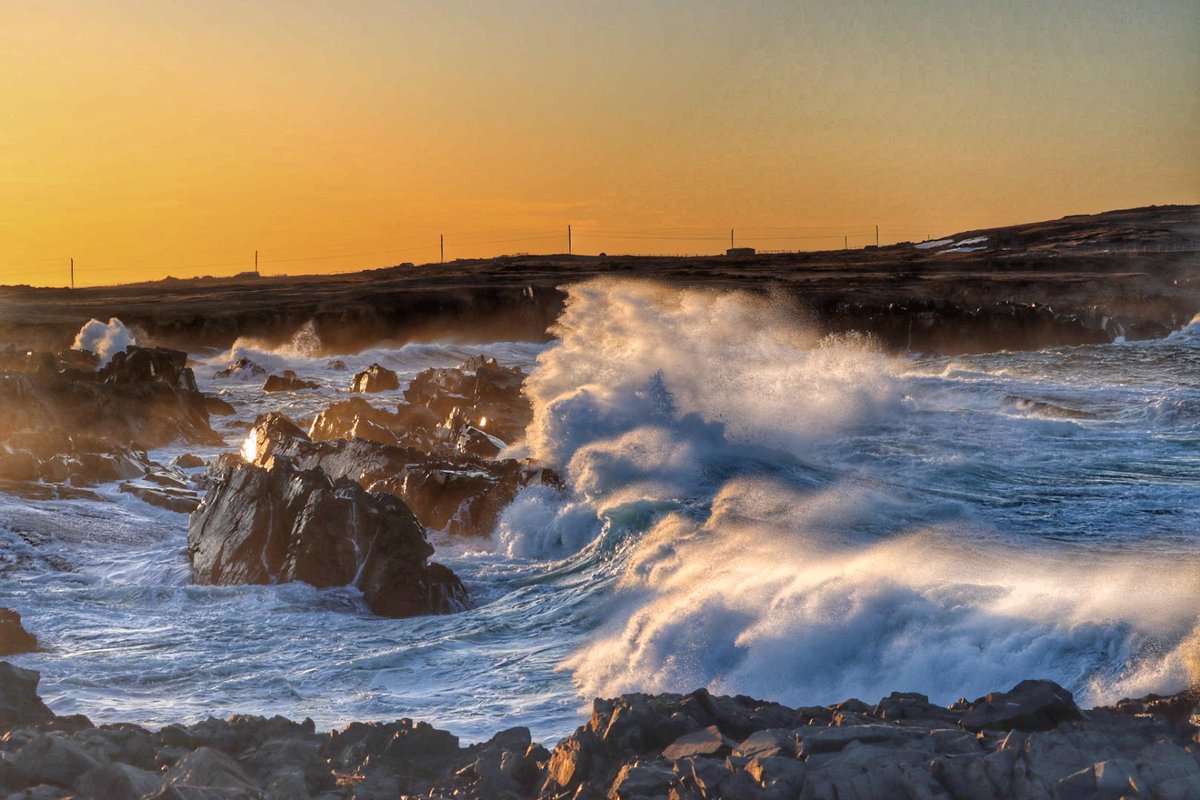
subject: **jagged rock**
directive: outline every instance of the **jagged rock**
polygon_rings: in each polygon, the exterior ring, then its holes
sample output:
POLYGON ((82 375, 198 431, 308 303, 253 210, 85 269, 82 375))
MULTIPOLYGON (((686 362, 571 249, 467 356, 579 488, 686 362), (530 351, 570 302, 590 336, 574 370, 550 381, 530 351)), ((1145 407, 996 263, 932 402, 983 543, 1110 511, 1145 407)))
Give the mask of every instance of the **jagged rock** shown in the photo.
POLYGON ((448 439, 456 442, 460 452, 487 457, 492 455, 497 442, 508 444, 522 437, 532 417, 531 405, 521 392, 526 375, 519 369, 503 367, 494 360, 479 356, 468 360, 459 368, 425 370, 414 378, 405 392, 405 398, 412 406, 429 408, 440 417, 448 439))
POLYGON ((426 541, 424 529, 409 509, 395 497, 368 493, 348 478, 332 479, 319 469, 298 470, 286 457, 274 456, 269 470, 251 465, 237 466, 216 483, 190 521, 188 539, 194 581, 203 584, 272 583, 299 580, 320 588, 357 584, 372 610, 386 616, 403 616, 459 610, 467 604, 467 593, 453 573, 439 565, 425 563, 433 551, 426 541))
POLYGON ((244 453, 252 462, 261 466, 277 455, 289 457, 302 467, 320 467, 333 477, 351 477, 370 492, 386 492, 403 500, 426 527, 463 535, 490 535, 501 513, 522 487, 530 484, 560 486, 561 482, 553 471, 533 468, 516 460, 488 461, 466 458, 438 458, 411 447, 395 447, 363 439, 315 443, 294 423, 282 414, 271 412, 259 418, 248 435, 244 453))
POLYGON ((399 380, 396 373, 374 362, 368 367, 354 376, 351 386, 351 391, 361 393, 370 393, 395 390, 399 388, 399 380))
POLYGON ((1083 719, 1083 715, 1068 691, 1052 681, 1028 680, 1020 683, 1008 692, 992 693, 974 702, 958 722, 962 727, 969 730, 1007 730, 1014 729, 1026 731, 1049 730, 1066 721, 1083 719))
POLYGON ((250 360, 244 357, 237 360, 225 368, 214 373, 214 378, 219 379, 237 377, 258 377, 267 374, 267 370, 250 360))
POLYGON ((0 608, 0 656, 36 652, 40 650, 36 636, 30 633, 23 627, 20 614, 13 610, 6 608, 0 608))
POLYGON ((319 383, 299 378, 293 370, 286 370, 279 374, 271 374, 262 388, 264 392, 269 393, 305 390, 319 388, 319 383))
POLYGON ((0 404, 7 412, 0 420, 0 446, 5 452, 29 454, 5 460, 28 468, 30 454, 40 462, 38 471, 43 480, 64 480, 65 467, 51 463, 60 453, 70 459, 158 447, 178 439, 200 443, 220 443, 220 437, 210 428, 204 396, 197 390, 192 371, 186 367, 186 354, 161 348, 129 347, 95 373, 57 366, 53 356, 44 370, 0 372, 0 404))
POLYGON ((334 371, 344 371, 348 369, 346 362, 340 359, 332 359, 326 363, 325 368, 334 371))
POLYGON ((37 694, 37 688, 41 675, 36 671, 17 668, 6 662, 0 661, 0 728, 4 728, 43 722, 52 719, 54 715, 37 694))

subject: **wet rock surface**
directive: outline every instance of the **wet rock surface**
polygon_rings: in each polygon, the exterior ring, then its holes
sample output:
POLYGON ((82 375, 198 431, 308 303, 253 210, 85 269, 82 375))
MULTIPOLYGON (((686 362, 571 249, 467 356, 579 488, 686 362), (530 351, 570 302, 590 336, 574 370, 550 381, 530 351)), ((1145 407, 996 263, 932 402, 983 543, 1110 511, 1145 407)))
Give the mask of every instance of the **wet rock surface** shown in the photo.
POLYGON ((285 370, 281 373, 269 376, 263 387, 263 392, 268 393, 298 391, 319 388, 319 383, 301 378, 293 370, 285 370))
POLYGON ((371 365, 354 376, 351 385, 351 391, 361 393, 370 393, 395 390, 399 388, 399 381, 396 373, 376 363, 371 365))
POLYGON ((379 615, 395 617, 460 610, 468 605, 467 591, 449 569, 427 560, 433 553, 420 522, 404 504, 390 495, 369 493, 347 477, 332 477, 319 468, 300 469, 284 455, 272 457, 267 468, 245 464, 227 464, 189 523, 188 548, 195 583, 233 585, 303 581, 320 589, 354 584, 361 590, 368 606, 379 615))
POLYGON ((497 458, 507 443, 520 438, 531 417, 531 406, 522 393, 524 373, 481 356, 470 359, 458 368, 429 369, 416 376, 404 392, 406 400, 392 411, 374 406, 359 396, 334 403, 314 418, 307 431, 277 411, 261 416, 248 435, 246 457, 261 467, 277 456, 286 456, 303 468, 319 468, 335 478, 351 478, 371 492, 386 492, 404 501, 426 527, 463 535, 490 535, 501 513, 522 487, 532 484, 558 486, 561 480, 552 472, 518 460, 497 458))
MULTIPOLYGON (((499 516, 521 487, 528 485, 558 485, 559 479, 552 471, 515 460, 488 460, 466 455, 437 456, 424 449, 380 443, 372 430, 369 437, 314 442, 301 428, 282 414, 272 412, 260 418, 247 437, 255 445, 249 455, 253 464, 264 465, 277 456, 289 457, 302 468, 319 468, 334 478, 350 478, 371 492, 384 492, 402 500, 426 527, 463 535, 490 535, 499 516)), ((362 429, 361 417, 355 428, 362 429)))
POLYGON ((1045 718, 1014 718, 1011 730, 972 732, 961 724, 978 708, 991 708, 1005 696, 1024 704, 1074 705, 1068 692, 1047 681, 1028 681, 1010 691, 941 708, 916 693, 895 693, 872 707, 855 700, 831 706, 794 708, 750 698, 713 696, 702 690, 686 695, 629 695, 594 702, 590 720, 550 750, 532 740, 526 727, 506 728, 485 742, 463 745, 456 736, 422 721, 358 722, 322 735, 309 720, 237 716, 151 730, 128 724, 94 725, 84 717, 55 717, 35 695, 39 674, 0 662, 0 791, 11 797, 140 800, 144 798, 311 798, 373 800, 402 797, 461 798, 658 798, 708 800, 891 800, 895 798, 995 799, 1008 798, 1191 798, 1200 796, 1200 743, 1195 692, 1166 697, 1151 696, 1091 710, 1048 727, 1045 718))
POLYGON ((208 399, 198 391, 191 369, 186 366, 186 354, 174 350, 131 346, 99 369, 89 369, 96 358, 78 350, 58 355, 30 353, 18 359, 10 349, 0 359, 0 405, 6 412, 0 420, 0 488, 30 497, 71 497, 71 488, 145 477, 162 469, 147 458, 145 450, 179 440, 200 444, 214 444, 222 441, 209 425, 208 399))

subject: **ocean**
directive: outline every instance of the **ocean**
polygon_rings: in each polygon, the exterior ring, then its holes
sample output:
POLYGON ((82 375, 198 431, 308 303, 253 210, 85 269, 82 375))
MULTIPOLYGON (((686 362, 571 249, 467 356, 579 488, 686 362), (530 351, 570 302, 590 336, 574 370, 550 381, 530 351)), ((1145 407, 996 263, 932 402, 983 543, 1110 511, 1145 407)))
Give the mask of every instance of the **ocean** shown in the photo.
MULTIPOLYGON (((17 609, 47 650, 10 660, 42 672, 41 693, 55 712, 155 726, 239 713, 309 717, 325 729, 354 720, 420 718, 475 741, 509 725, 528 725, 539 740, 553 742, 584 721, 593 696, 706 688, 806 706, 915 690, 943 704, 1036 678, 1057 680, 1087 705, 1182 688, 1200 667, 1200 321, 1160 340, 955 356, 889 355, 861 336, 822 337, 792 308, 748 295, 667 288, 644 282, 597 281, 574 286, 552 342, 411 343, 331 355, 306 325, 282 348, 250 340, 190 355, 201 389, 234 403, 237 417, 213 419, 225 447, 171 446, 150 454, 164 463, 185 450, 206 457, 241 448, 246 423, 270 409, 306 419, 346 395, 352 373, 376 361, 409 379, 430 366, 452 366, 481 353, 526 370, 535 420, 507 453, 558 468, 568 489, 526 488, 509 507, 491 538, 464 539, 430 531, 437 555, 467 583, 476 607, 453 615, 398 619, 375 618, 352 589, 317 590, 302 584, 230 587, 192 586, 186 552, 187 515, 157 509, 104 484, 100 500, 32 501, 0 493, 0 605, 17 609), (215 373, 240 357, 320 383, 316 391, 263 395, 261 378, 215 378, 215 373)), ((382 407, 401 400, 399 390, 369 397, 382 407)))

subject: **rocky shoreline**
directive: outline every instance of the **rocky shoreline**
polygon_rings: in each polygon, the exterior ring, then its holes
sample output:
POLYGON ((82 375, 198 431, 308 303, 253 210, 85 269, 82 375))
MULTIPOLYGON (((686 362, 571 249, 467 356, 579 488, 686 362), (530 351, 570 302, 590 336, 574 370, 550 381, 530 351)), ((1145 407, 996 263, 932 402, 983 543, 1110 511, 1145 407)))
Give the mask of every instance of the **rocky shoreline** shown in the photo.
POLYGON ((422 721, 355 722, 339 730, 319 733, 312 722, 242 715, 150 730, 128 723, 95 724, 82 715, 56 716, 37 696, 38 673, 0 662, 0 792, 12 800, 381 800, 404 797, 563 800, 573 798, 704 800, 884 800, 910 798, 1084 800, 1094 798, 1194 798, 1200 796, 1200 692, 1195 690, 1168 697, 1149 696, 1083 712, 1064 688, 1048 681, 1025 681, 1008 691, 939 708, 917 693, 894 693, 872 705, 853 698, 834 705, 793 708, 744 696, 715 696, 702 689, 686 695, 629 695, 594 701, 590 720, 550 749, 531 740, 528 728, 503 729, 485 742, 463 745, 455 735, 422 721))

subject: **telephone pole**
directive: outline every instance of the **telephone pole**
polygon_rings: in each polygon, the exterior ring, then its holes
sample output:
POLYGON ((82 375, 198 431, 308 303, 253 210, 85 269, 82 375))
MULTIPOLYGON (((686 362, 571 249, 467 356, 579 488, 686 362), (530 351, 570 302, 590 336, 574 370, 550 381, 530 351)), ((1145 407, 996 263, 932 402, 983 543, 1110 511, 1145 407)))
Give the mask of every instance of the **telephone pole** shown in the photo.
POLYGON ((70 270, 71 288, 74 289, 75 287, 74 264, 73 256, 70 260, 70 270))
POLYGON ((876 246, 878 249, 879 243, 879 228, 876 224, 875 229, 876 246))
POLYGON ((848 250, 848 235, 844 237, 844 250, 848 250))
POLYGON ((731 228, 730 233, 730 249, 734 249, 734 230, 735 229, 731 228))
POLYGON ((260 276, 259 271, 259 252, 256 248, 254 259, 254 269, 256 276, 260 276))
POLYGON ((568 228, 568 255, 572 255, 572 227, 569 223, 568 228))
POLYGON ((440 263, 444 264, 444 234, 439 234, 440 259, 440 263))

